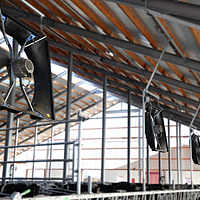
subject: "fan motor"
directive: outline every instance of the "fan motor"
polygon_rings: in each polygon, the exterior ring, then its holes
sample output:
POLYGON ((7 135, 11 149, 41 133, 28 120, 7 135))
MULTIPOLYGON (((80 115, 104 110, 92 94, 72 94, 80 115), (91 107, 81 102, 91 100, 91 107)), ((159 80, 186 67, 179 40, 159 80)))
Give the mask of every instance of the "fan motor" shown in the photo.
POLYGON ((160 137, 163 131, 163 129, 161 125, 156 125, 154 126, 153 127, 154 132, 158 138, 159 137, 160 137))
POLYGON ((24 58, 17 60, 16 59, 13 63, 13 72, 16 77, 20 78, 27 77, 31 74, 32 74, 34 70, 34 66, 31 60, 27 59, 22 59, 24 58))

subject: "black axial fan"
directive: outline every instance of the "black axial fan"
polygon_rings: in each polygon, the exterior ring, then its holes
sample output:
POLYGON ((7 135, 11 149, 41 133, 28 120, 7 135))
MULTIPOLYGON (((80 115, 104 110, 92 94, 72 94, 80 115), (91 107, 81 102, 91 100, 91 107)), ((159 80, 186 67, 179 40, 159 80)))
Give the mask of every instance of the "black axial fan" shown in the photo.
POLYGON ((192 141, 192 158, 194 163, 200 165, 200 145, 199 136, 193 133, 191 137, 192 141))
POLYGON ((168 150, 168 146, 167 142, 165 129, 164 122, 163 118, 162 111, 160 108, 153 106, 149 101, 146 105, 145 120, 145 132, 147 140, 147 142, 152 150, 154 151, 167 152, 168 150))
POLYGON ((25 98, 29 108, 24 113, 30 114, 31 118, 36 119, 46 118, 49 119, 55 119, 54 105, 52 87, 52 81, 50 63, 50 59, 48 41, 44 38, 42 39, 37 35, 28 30, 20 24, 9 18, 1 14, 0 15, 0 27, 10 51, 10 53, 0 48, 0 67, 7 66, 7 70, 10 77, 10 87, 4 99, 0 94, 0 110, 7 110, 14 113, 21 112, 9 105, 8 106, 7 100, 13 88, 12 87, 17 77, 20 81, 20 86, 25 98), (22 78, 26 77, 30 77, 33 72, 34 79, 34 95, 31 103, 29 99, 25 89, 22 83, 22 78), (21 49, 19 55, 17 59, 14 59, 12 55, 12 49, 7 38, 6 34, 10 35, 15 40, 21 45, 21 49), (24 50, 28 58, 26 59, 20 58, 20 53, 24 50))

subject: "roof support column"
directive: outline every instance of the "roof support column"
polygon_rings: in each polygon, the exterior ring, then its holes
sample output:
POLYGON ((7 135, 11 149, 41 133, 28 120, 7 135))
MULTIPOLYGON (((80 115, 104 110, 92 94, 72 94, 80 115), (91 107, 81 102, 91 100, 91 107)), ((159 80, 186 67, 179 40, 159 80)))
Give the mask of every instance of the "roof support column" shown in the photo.
POLYGON ((162 168, 161 157, 161 153, 159 150, 158 154, 158 158, 159 170, 159 184, 162 184, 162 168))
POLYGON ((139 142, 138 151, 138 159, 139 167, 138 169, 139 181, 137 182, 141 183, 141 119, 140 115, 141 111, 139 108, 138 117, 138 144, 139 142))
POLYGON ((130 161, 131 157, 131 91, 129 91, 128 94, 128 116, 127 120, 128 122, 127 133, 128 137, 127 135, 128 138, 127 143, 127 182, 131 183, 130 182, 130 175, 131 169, 130 165, 131 165, 130 161))
POLYGON ((107 76, 105 75, 103 79, 103 111, 102 116, 103 114, 102 121, 102 153, 101 170, 101 181, 102 183, 105 182, 105 151, 106 135, 106 101, 107 85, 107 76))
MULTIPOLYGON (((70 120, 71 106, 71 92, 72 86, 71 88, 72 82, 72 73, 73 57, 73 53, 71 52, 69 52, 68 61, 68 72, 67 87, 67 91, 66 114, 66 120, 70 120)), ((69 142, 70 138, 70 123, 66 123, 65 126, 65 142, 69 142)), ((63 170, 63 179, 64 183, 67 177, 68 171, 68 165, 66 161, 64 161, 63 170)), ((69 145, 65 144, 64 147, 64 158, 65 160, 69 158, 69 145)))
POLYGON ((170 138, 170 118, 168 118, 168 147, 169 151, 168 152, 168 165, 169 179, 169 184, 173 183, 172 182, 171 179, 171 153, 170 138))
MULTIPOLYGON (((7 119, 6 128, 13 128, 14 117, 14 113, 8 112, 7 117, 7 119)), ((11 146, 12 144, 12 130, 7 130, 6 133, 5 146, 11 146)), ((8 101, 9 105, 13 106, 14 108, 15 102, 15 83, 14 86, 10 94, 8 101)), ((10 148, 6 148, 4 151, 4 162, 7 162, 10 158, 11 154, 11 150, 10 148)), ((18 44, 16 40, 13 40, 13 54, 14 58, 17 58, 18 52, 18 44)), ((10 164, 4 163, 3 165, 3 169, 2 178, 6 178, 8 174, 8 170, 7 169, 9 168, 10 164)), ((6 179, 2 179, 2 180, 3 185, 6 181, 6 179)), ((12 85, 14 80, 13 79, 12 81, 10 77, 11 85, 12 85)))
POLYGON ((143 104, 142 113, 142 117, 143 115, 142 120, 142 169, 143 169, 142 173, 143 171, 142 175, 143 191, 146 191, 146 182, 145 178, 146 180, 145 174, 146 170, 144 169, 146 168, 145 165, 145 140, 146 142, 145 137, 145 113, 146 101, 145 103, 146 92, 147 91, 143 90, 142 95, 142 106, 143 104))
POLYGON ((179 150, 180 164, 180 184, 183 184, 182 169, 182 147, 181 138, 182 140, 181 135, 181 123, 179 123, 179 150))
POLYGON ((179 125, 178 127, 178 122, 176 122, 176 146, 177 160, 177 184, 179 184, 180 183, 179 178, 179 152, 178 147, 179 143, 178 140, 179 140, 178 135, 178 131, 179 125))
POLYGON ((147 173, 146 171, 147 175, 147 181, 146 181, 148 185, 149 183, 149 178, 150 172, 150 168, 149 155, 149 146, 147 142, 146 144, 146 149, 147 147, 146 151, 147 161, 146 159, 147 167, 147 173))

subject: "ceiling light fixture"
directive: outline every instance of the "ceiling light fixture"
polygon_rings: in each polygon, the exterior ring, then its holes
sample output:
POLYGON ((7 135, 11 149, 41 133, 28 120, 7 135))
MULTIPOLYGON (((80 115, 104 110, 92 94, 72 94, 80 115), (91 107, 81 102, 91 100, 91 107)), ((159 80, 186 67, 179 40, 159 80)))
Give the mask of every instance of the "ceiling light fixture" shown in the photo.
POLYGON ((108 48, 107 50, 106 48, 106 54, 112 57, 114 56, 114 54, 112 50, 108 48))

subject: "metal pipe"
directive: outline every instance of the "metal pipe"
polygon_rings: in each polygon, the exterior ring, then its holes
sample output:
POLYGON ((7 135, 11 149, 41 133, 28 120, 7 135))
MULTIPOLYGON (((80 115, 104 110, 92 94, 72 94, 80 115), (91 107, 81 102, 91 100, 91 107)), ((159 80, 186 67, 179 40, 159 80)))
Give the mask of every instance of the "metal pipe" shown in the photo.
MULTIPOLYGON (((35 170, 35 159, 36 155, 35 157, 36 153, 36 146, 35 147, 34 145, 33 152, 33 158, 32 171, 32 179, 33 181, 35 170)), ((35 131, 34 144, 35 145, 37 144, 37 139, 38 127, 35 127, 35 131)), ((37 126, 37 123, 36 124, 37 126)))
MULTIPOLYGON (((118 116, 114 117, 106 117, 106 119, 123 119, 123 118, 127 119, 129 117, 125 116, 121 116, 117 117, 118 116)), ((102 119, 102 117, 93 117, 95 118, 90 118, 90 120, 102 119)), ((131 118, 138 118, 143 116, 131 116, 131 118)))
MULTIPOLYGON (((15 180, 22 180, 20 179, 25 180, 32 180, 32 178, 24 177, 15 177, 17 178, 12 178, 15 180)), ((63 178, 65 179, 61 178, 51 178, 51 180, 71 180, 71 178, 63 178)), ((46 180, 49 178, 34 178, 34 180, 46 180)), ((7 179, 13 179, 10 177, 2 178, 0 176, 0 180, 3 179, 1 180, 7 179)), ((55 183, 54 181, 53 183, 55 183)))
POLYGON ((141 122, 141 118, 140 114, 141 110, 138 111, 138 117, 139 115, 138 120, 138 144, 139 142, 138 152, 139 156, 138 154, 138 166, 139 164, 138 171, 139 179, 139 183, 141 183, 141 129, 140 125, 141 127, 140 120, 141 122))
MULTIPOLYGON (((77 174, 77 194, 80 195, 81 193, 81 148, 82 136, 81 132, 82 128, 82 122, 80 119, 79 123, 78 132, 78 156, 77 169, 78 173, 77 174)), ((80 117, 80 110, 78 113, 78 117, 80 117)))
POLYGON ((161 158, 161 153, 159 150, 158 155, 159 160, 158 158, 159 170, 159 184, 163 183, 162 182, 161 179, 162 175, 162 171, 161 158))
POLYGON ((4 37, 0 39, 0 44, 4 43, 5 41, 4 37))
MULTIPOLYGON (((14 56, 16 59, 17 57, 15 56, 17 56, 15 49, 11 47, 11 45, 7 36, 5 28, 5 25, 2 18, 2 11, 0 7, 0 15, 1 31, 2 33, 6 43, 9 49, 10 55, 11 64, 10 62, 11 67, 10 65, 11 69, 11 80, 12 82, 14 78, 12 68, 12 64, 14 56)), ((13 44, 15 43, 17 44, 16 40, 13 40, 13 44)), ((18 46, 17 49, 18 51, 18 46)), ((12 46, 14 47, 14 45, 12 46)))
POLYGON ((59 124, 66 123, 78 122, 80 120, 76 119, 73 119, 69 120, 62 120, 59 122, 51 122, 35 125, 22 126, 20 127, 21 126, 18 127, 8 128, 0 129, 0 131, 14 130, 18 129, 22 129, 35 127, 44 126, 51 125, 55 125, 59 124))
POLYGON ((73 156, 72 169, 72 182, 75 182, 75 166, 76 156, 75 158, 76 154, 75 155, 76 148, 76 144, 74 141, 73 146, 73 156))
POLYGON ((127 182, 131 183, 130 182, 130 178, 131 168, 130 164, 131 165, 130 161, 131 159, 131 91, 129 91, 128 94, 128 114, 127 123, 128 121, 127 127, 128 125, 127 130, 127 182))
POLYGON ((0 146, 0 149, 2 149, 6 148, 4 149, 9 148, 16 148, 31 147, 43 146, 60 145, 65 144, 69 145, 75 143, 73 141, 71 142, 59 142, 50 144, 46 143, 38 144, 34 144, 30 145, 32 144, 25 145, 11 146, 13 145, 7 146, 0 146))
MULTIPOLYGON (((5 141, 5 146, 9 146, 12 145, 12 131, 10 130, 9 129, 13 127, 14 115, 14 113, 9 112, 8 111, 7 116, 6 129, 7 127, 5 141)), ((10 79, 12 86, 14 86, 9 96, 8 102, 10 106, 15 106, 15 78, 12 78, 12 74, 10 78, 10 79)), ((13 51, 12 48, 10 50, 11 52, 12 50, 14 55, 11 56, 12 59, 14 58, 12 56, 14 56, 15 59, 17 57, 18 49, 18 44, 16 40, 13 40, 13 51)), ((11 150, 9 149, 5 149, 4 152, 4 161, 8 161, 10 159, 11 155, 11 150)), ((6 164, 4 164, 3 167, 2 177, 6 177, 7 175, 7 171, 8 165, 6 164)), ((5 180, 6 182, 5 178, 2 182, 2 184, 5 184, 5 180)), ((9 45, 11 44, 8 41, 9 45)), ((1 8, 0 11, 1 12, 1 8)), ((1 13, 0 14, 1 16, 1 13)), ((4 25, 3 26, 4 28, 4 25)), ((12 65, 12 62, 11 63, 12 65)), ((12 69, 12 66, 11 67, 12 69)))
POLYGON ((21 89, 26 101, 28 106, 29 106, 30 110, 34 112, 34 109, 31 103, 27 94, 25 90, 22 82, 22 78, 19 78, 20 82, 20 85, 21 89))
POLYGON ((4 102, 8 102, 7 101, 9 97, 11 98, 13 97, 10 97, 13 91, 14 90, 15 90, 16 81, 14 77, 13 81, 10 86, 7 93, 6 94, 4 101, 4 102))
POLYGON ((142 92, 142 100, 143 110, 142 125, 142 156, 143 160, 142 164, 143 174, 142 172, 143 186, 143 191, 146 191, 145 175, 145 100, 146 92, 145 88, 142 92))
POLYGON ((169 184, 173 183, 170 181, 172 180, 171 177, 171 152, 170 137, 170 118, 168 118, 168 165, 169 179, 169 184))
POLYGON ((179 123, 179 150, 180 164, 180 183, 183 184, 182 169, 182 147, 181 138, 182 140, 181 135, 181 123, 179 123))
MULTIPOLYGON (((18 130, 17 128, 15 135, 15 144, 14 142, 15 146, 17 146, 18 140, 18 130)), ((17 148, 14 148, 14 152, 13 161, 15 162, 17 153, 17 148)), ((12 178, 14 178, 15 174, 15 163, 13 165, 13 169, 12 178)), ((19 126, 19 118, 17 118, 16 122, 16 126, 19 126)))
POLYGON ((197 115, 200 108, 200 103, 195 113, 189 126, 190 127, 192 128, 192 126, 197 115))
POLYGON ((146 93, 150 94, 150 95, 159 100, 160 97, 156 95, 151 92, 146 90, 146 93))
POLYGON ((166 43, 162 52, 158 60, 153 72, 152 73, 150 78, 146 87, 147 92, 148 90, 148 89, 154 76, 157 69, 159 65, 164 54, 169 43, 171 39, 172 38, 169 38, 166 43))
MULTIPOLYGON (((49 162, 46 162, 45 176, 46 179, 47 177, 48 171, 47 173, 49 162)), ((46 156, 47 161, 49 157, 49 145, 47 147, 46 156)), ((49 139, 48 138, 48 142, 49 144, 49 139)), ((50 158, 49 160, 51 160, 50 158)))
POLYGON ((92 177, 90 176, 88 176, 88 194, 91 194, 92 192, 92 177))
POLYGON ((192 153, 192 140, 191 136, 192 130, 190 125, 189 128, 189 139, 190 153, 190 171, 191 185, 191 189, 193 189, 193 168, 192 153))
POLYGON ((102 153, 101 170, 101 182, 103 183, 105 180, 105 151, 106 135, 106 101, 107 85, 107 76, 105 75, 103 79, 103 109, 102 109, 103 111, 102 116, 103 114, 102 125, 102 153))
POLYGON ((178 148, 179 150, 178 146, 179 144, 178 139, 179 141, 178 134, 178 130, 179 126, 178 128, 178 122, 176 122, 176 148, 177 162, 177 184, 179 184, 180 183, 179 178, 179 151, 178 148))
MULTIPOLYGON (((44 159, 40 160, 28 160, 14 161, 16 162, 10 161, 0 161, 0 163, 28 163, 43 162, 48 162, 51 160, 47 159, 44 159)), ((73 159, 54 159, 50 161, 53 162, 63 162, 61 161, 69 162, 73 162, 73 159)))
POLYGON ((42 17, 45 17, 45 15, 33 6, 26 1, 25 0, 21 0, 21 1, 34 11, 42 17))
MULTIPOLYGON (((71 52, 69 52, 68 63, 68 71, 67 88, 67 95, 66 104, 67 102, 66 111, 66 120, 70 120, 71 108, 71 98, 72 80, 72 73, 73 57, 73 53, 71 52)), ((65 125, 65 142, 69 142, 70 140, 70 125, 71 124, 67 123, 65 125)), ((65 145, 64 148, 64 159, 70 158, 69 157, 70 150, 68 146, 69 145, 65 145)), ((66 178, 68 173, 68 164, 64 162, 63 169, 63 178, 66 178)))
POLYGON ((190 153, 190 169, 191 183, 191 187, 193 190, 193 168, 192 153, 192 140, 191 136, 192 128, 193 123, 197 115, 200 108, 200 103, 195 113, 189 126, 189 139, 190 153))
POLYGON ((147 157, 146 155, 147 158, 146 160, 147 166, 147 173, 146 171, 147 177, 147 184, 149 184, 150 179, 149 181, 150 169, 149 156, 149 146, 147 142, 146 143, 146 149, 147 147, 146 152, 147 157))
POLYGON ((35 41, 31 43, 30 43, 24 47, 24 49, 28 47, 41 41, 42 40, 43 40, 47 37, 45 36, 42 37, 35 41))
POLYGON ((50 156, 49 169, 49 180, 51 176, 51 166, 52 168, 51 163, 53 151, 53 141, 54 131, 54 127, 52 127, 51 130, 51 143, 50 141, 51 145, 50 152, 50 156))

